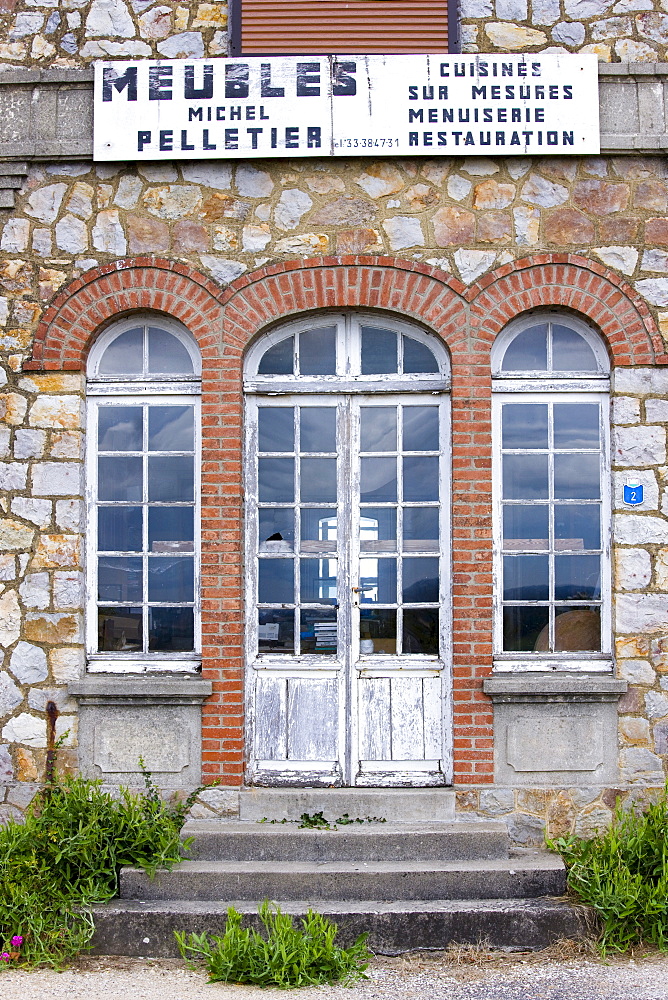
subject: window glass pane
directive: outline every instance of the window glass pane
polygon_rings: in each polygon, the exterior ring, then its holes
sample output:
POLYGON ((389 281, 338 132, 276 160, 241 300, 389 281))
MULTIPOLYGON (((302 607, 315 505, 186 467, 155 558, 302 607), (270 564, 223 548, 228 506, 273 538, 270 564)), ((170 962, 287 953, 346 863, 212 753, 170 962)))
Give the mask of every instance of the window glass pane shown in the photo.
POLYGON ((439 460, 437 456, 404 456, 403 461, 403 500, 408 501, 435 501, 439 499, 439 460))
POLYGON ((188 405, 184 406, 150 406, 148 415, 149 451, 192 451, 194 447, 194 407, 188 405))
POLYGON ((365 557, 360 559, 360 580, 359 585, 361 589, 359 595, 360 604, 374 603, 393 604, 397 602, 397 588, 396 559, 390 558, 380 559, 365 557))
POLYGON ((403 513, 403 551, 434 550, 438 549, 439 529, 439 512, 437 508, 405 507, 403 513))
POLYGON ((337 517, 336 510, 332 508, 303 508, 301 512, 301 548, 302 552, 313 551, 335 551, 337 544, 337 517))
POLYGON ((509 449, 535 449, 548 447, 548 406, 544 404, 504 404, 502 410, 502 447, 509 449))
POLYGON ((362 407, 360 413, 361 422, 360 433, 360 449, 364 452, 377 452, 396 451, 397 445, 397 411, 395 406, 382 406, 378 407, 362 407))
POLYGON ((294 498, 294 458, 260 458, 259 463, 259 501, 264 502, 292 502, 294 498))
POLYGON ((503 596, 505 600, 524 601, 544 601, 549 599, 549 564, 547 556, 503 556, 503 596))
POLYGON ((337 560, 332 558, 310 559, 304 558, 300 560, 301 572, 300 592, 302 601, 306 603, 336 603, 337 597, 337 560))
POLYGON ((439 609, 422 608, 424 609, 403 609, 403 630, 402 653, 420 653, 428 655, 438 655, 439 649, 439 609))
POLYGON ((184 608, 154 607, 149 609, 149 650, 154 651, 188 652, 194 650, 194 613, 193 608, 184 608))
POLYGON ((361 374, 373 374, 394 373, 398 372, 397 345, 397 334, 392 331, 363 326, 361 330, 361 374))
POLYGON ((396 531, 397 517, 395 508, 383 508, 363 507, 360 512, 359 530, 360 534, 360 547, 362 551, 376 552, 396 550, 396 531))
POLYGON ((99 375, 135 375, 143 373, 143 327, 137 327, 123 333, 114 339, 104 351, 97 370, 99 375))
POLYGON ((134 607, 99 607, 98 612, 98 651, 112 651, 133 652, 142 651, 142 609, 134 607))
POLYGON ((503 513, 504 539, 503 547, 506 551, 513 550, 547 550, 549 542, 549 530, 548 519, 549 509, 547 505, 505 505, 503 513))
POLYGON ((107 457, 101 456, 98 460, 98 500, 142 501, 142 459, 138 457, 107 457))
POLYGON ((301 375, 336 375, 336 327, 331 327, 299 332, 299 362, 301 375))
POLYGON ((171 558, 167 557, 155 557, 151 556, 148 560, 148 601, 183 603, 194 601, 194 563, 192 558, 186 557, 171 558))
POLYGON ((148 515, 149 551, 156 553, 180 551, 185 552, 192 551, 194 546, 194 512, 192 507, 149 507, 148 515))
POLYGON ((292 559, 262 558, 259 562, 259 603, 289 604, 294 602, 294 564, 292 559))
POLYGON ((548 495, 548 456, 540 453, 535 455, 503 455, 503 499, 546 499, 548 495))
POLYGON ((259 539, 260 551, 266 552, 275 551, 288 551, 293 549, 295 532, 294 523, 294 510, 284 508, 260 508, 259 513, 259 539))
POLYGON ((395 456, 384 458, 361 458, 361 478, 360 497, 362 502, 386 502, 397 501, 397 462, 395 456))
POLYGON ((294 411, 292 407, 267 407, 261 406, 258 411, 258 447, 260 452, 275 452, 290 453, 294 451, 294 411))
POLYGON ((260 610, 258 614, 258 638, 259 652, 270 652, 288 654, 294 654, 294 610, 260 610))
POLYGON ((300 615, 300 650, 301 654, 310 653, 333 655, 337 652, 337 614, 336 610, 320 609, 303 609, 300 615))
POLYGON ((555 599, 560 600, 588 600, 600 597, 600 557, 596 555, 557 555, 555 559, 555 599))
POLYGON ((103 405, 98 408, 98 447, 100 451, 142 451, 142 406, 108 406, 103 405))
POLYGON ((336 407, 300 407, 300 414, 301 423, 300 432, 300 452, 336 452, 336 407))
POLYGON ((436 406, 403 406, 403 451, 439 451, 439 412, 436 406))
POLYGON ((555 608, 555 651, 601 651, 601 620, 599 610, 579 607, 569 608, 568 606, 555 608))
POLYGON ((556 504, 554 510, 555 550, 596 549, 600 548, 600 510, 597 504, 576 505, 572 504, 556 504))
POLYGON ((593 404, 557 403, 554 407, 554 448, 599 448, 599 405, 593 404))
POLYGON ((403 369, 404 373, 438 373, 439 369, 437 360, 434 354, 427 346, 412 338, 405 335, 403 337, 403 369))
POLYGON ((507 372, 514 371, 547 371, 547 324, 541 324, 523 331, 513 339, 503 355, 502 370, 507 372))
POLYGON ((506 606, 503 610, 503 651, 514 651, 531 652, 547 651, 549 647, 549 609, 545 606, 506 606))
POLYGON ((553 371, 571 371, 596 372, 598 368, 594 353, 584 338, 578 333, 561 325, 553 324, 552 333, 553 371))
POLYGON ((365 609, 360 610, 360 655, 364 656, 376 653, 396 654, 397 612, 393 609, 365 609))
POLYGON ((114 506, 114 507, 98 507, 98 550, 103 551, 142 551, 142 508, 137 506, 133 507, 114 506))
POLYGON ((554 459, 554 496, 558 499, 596 499, 600 497, 600 454, 555 454, 554 459))
POLYGON ((337 497, 336 468, 337 458, 301 458, 301 500, 305 502, 335 502, 337 497))
POLYGON ((120 602, 136 602, 142 600, 142 558, 126 557, 103 557, 98 560, 98 599, 103 601, 120 602))
POLYGON ((192 456, 180 456, 176 457, 157 456, 148 458, 148 500, 153 501, 181 501, 185 502, 194 500, 194 464, 192 456))
POLYGON ((148 335, 148 373, 153 374, 180 374, 189 375, 193 374, 193 365, 189 352, 178 338, 164 330, 149 326, 148 335))
POLYGON ((258 374, 292 375, 294 363, 294 337, 288 337, 269 348, 263 355, 258 366, 258 374))
POLYGON ((437 603, 439 599, 439 560, 435 558, 403 558, 403 601, 407 603, 437 603))

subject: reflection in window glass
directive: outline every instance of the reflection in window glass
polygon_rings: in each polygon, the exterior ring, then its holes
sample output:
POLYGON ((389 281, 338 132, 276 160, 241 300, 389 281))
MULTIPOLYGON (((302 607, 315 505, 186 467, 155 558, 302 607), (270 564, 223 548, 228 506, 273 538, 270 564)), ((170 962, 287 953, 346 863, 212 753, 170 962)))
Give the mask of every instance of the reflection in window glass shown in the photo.
POLYGON ((439 445, 439 412, 436 406, 403 406, 403 451, 438 451, 439 445))
POLYGON ((98 548, 101 552, 114 551, 122 551, 133 552, 142 550, 142 508, 138 506, 121 506, 107 507, 103 506, 98 508, 98 548))
POLYGON ((294 411, 292 407, 268 407, 260 408, 258 415, 258 447, 260 452, 292 453, 294 449, 294 411))
POLYGON ((259 562, 259 573, 258 594, 260 603, 283 604, 294 602, 294 564, 292 559, 268 558, 261 558, 259 562))
POLYGON ((300 653, 309 654, 335 655, 337 651, 337 611, 328 609, 303 609, 300 614, 300 653))
POLYGON ((598 368, 595 356, 590 346, 579 333, 562 325, 552 324, 552 335, 553 371, 569 371, 596 372, 598 368))
POLYGON ((192 607, 154 607, 149 609, 149 651, 187 652, 194 649, 194 611, 192 607))
POLYGON ((439 652, 439 610, 434 608, 407 609, 403 609, 403 639, 402 652, 436 656, 439 652))
POLYGON ((547 347, 548 328, 546 324, 541 324, 523 331, 516 335, 506 350, 503 359, 502 369, 507 372, 516 371, 546 371, 548 366, 547 347))
POLYGON ((360 498, 363 503, 384 502, 397 501, 397 459, 393 456, 386 458, 361 458, 361 477, 360 498))
POLYGON ((404 500, 411 502, 422 501, 437 501, 439 497, 439 460, 437 456, 418 456, 408 455, 403 457, 403 492, 404 500))
POLYGON ((98 611, 98 650, 103 651, 141 653, 143 648, 142 635, 142 607, 115 607, 99 606, 98 611))
POLYGON ((554 405, 554 448, 599 448, 599 406, 595 404, 562 403, 554 405))
POLYGON ((300 407, 300 449, 301 453, 316 452, 336 452, 336 407, 300 407))
POLYGON ((98 500, 103 501, 124 501, 129 502, 142 500, 143 467, 141 457, 119 457, 99 456, 98 461, 98 500))
POLYGON ((294 458, 261 458, 258 463, 259 471, 259 498, 261 502, 292 502, 294 498, 294 458))
POLYGON ((439 369, 437 360, 432 351, 424 344, 410 337, 403 335, 403 371, 405 374, 414 373, 423 373, 427 374, 438 373, 439 369))
POLYGON ((301 375, 336 375, 336 327, 329 327, 306 331, 302 331, 299 335, 299 363, 301 375))
POLYGON ((191 357, 184 345, 172 334, 159 328, 149 327, 148 332, 148 374, 193 374, 193 367, 191 357))
POLYGON ((376 609, 362 608, 360 612, 360 655, 365 656, 373 654, 396 654, 397 627, 397 611, 393 609, 376 609))
POLYGON ((143 446, 143 426, 142 422, 143 410, 141 406, 123 406, 101 405, 98 411, 98 450, 108 452, 124 452, 141 451, 143 446))
POLYGON ((363 326, 361 332, 361 374, 388 374, 397 373, 398 369, 397 342, 397 332, 363 326))
POLYGON ((194 567, 192 557, 169 558, 162 556, 155 557, 151 556, 148 560, 148 598, 150 602, 187 603, 194 601, 194 567))
POLYGON ((194 408, 190 406, 150 406, 149 411, 149 451, 165 451, 169 452, 184 451, 192 451, 194 447, 194 408))
POLYGON ((294 337, 288 337, 269 348, 263 355, 258 366, 258 374, 292 375, 294 368, 294 337))
POLYGON ((403 511, 403 548, 405 552, 414 551, 437 550, 439 537, 439 510, 435 507, 405 507, 403 511))
POLYGON ((293 509, 264 507, 259 510, 259 544, 261 552, 282 551, 291 551, 294 546, 295 529, 294 524, 294 513, 293 509))
POLYGON ((375 406, 377 407, 362 407, 360 417, 360 447, 362 452, 383 452, 396 451, 397 445, 397 412, 396 407, 375 406))
POLYGON ((300 562, 300 593, 301 601, 305 603, 337 603, 337 560, 332 558, 322 558, 318 559, 302 558, 300 562))
POLYGON ((294 654, 294 610, 286 610, 272 609, 258 611, 258 629, 259 651, 275 653, 294 654))
POLYGON ((143 370, 143 329, 139 327, 123 332, 111 342, 104 352, 97 367, 97 374, 102 375, 140 375, 143 370))
POLYGON ((337 489, 336 470, 337 462, 335 458, 301 458, 301 476, 300 495, 302 501, 320 503, 335 502, 337 497, 337 489))
POLYGON ((375 603, 385 604, 397 602, 397 560, 393 558, 371 558, 366 556, 360 559, 360 604, 375 603))
POLYGON ((502 447, 510 449, 518 448, 525 449, 543 449, 548 447, 548 406, 544 404, 515 404, 504 406, 502 410, 502 447))

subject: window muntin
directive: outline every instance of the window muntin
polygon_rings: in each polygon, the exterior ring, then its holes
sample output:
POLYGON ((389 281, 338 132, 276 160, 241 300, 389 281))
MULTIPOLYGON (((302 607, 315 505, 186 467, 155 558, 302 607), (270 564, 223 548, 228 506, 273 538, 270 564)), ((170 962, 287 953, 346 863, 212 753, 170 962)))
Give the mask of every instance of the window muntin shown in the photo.
POLYGON ((89 515, 89 608, 87 636, 90 670, 195 669, 198 656, 199 496, 199 417, 197 349, 188 333, 174 324, 163 330, 152 317, 145 322, 136 317, 109 330, 94 347, 90 362, 88 439, 89 515))
POLYGON ((605 377, 609 372, 609 361, 603 345, 598 337, 582 322, 570 317, 566 318, 557 314, 546 314, 537 319, 531 316, 511 324, 496 340, 493 353, 493 374, 497 377, 515 378, 523 374, 534 379, 570 378, 574 376, 605 377))

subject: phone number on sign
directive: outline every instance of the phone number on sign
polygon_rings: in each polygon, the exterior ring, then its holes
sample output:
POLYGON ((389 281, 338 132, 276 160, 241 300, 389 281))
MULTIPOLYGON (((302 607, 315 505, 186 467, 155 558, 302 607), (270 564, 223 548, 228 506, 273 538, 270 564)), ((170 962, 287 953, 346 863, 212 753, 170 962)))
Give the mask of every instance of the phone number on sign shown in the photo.
POLYGON ((343 138, 334 141, 334 148, 368 148, 377 147, 377 148, 399 147, 399 139, 372 138, 362 139, 343 138))

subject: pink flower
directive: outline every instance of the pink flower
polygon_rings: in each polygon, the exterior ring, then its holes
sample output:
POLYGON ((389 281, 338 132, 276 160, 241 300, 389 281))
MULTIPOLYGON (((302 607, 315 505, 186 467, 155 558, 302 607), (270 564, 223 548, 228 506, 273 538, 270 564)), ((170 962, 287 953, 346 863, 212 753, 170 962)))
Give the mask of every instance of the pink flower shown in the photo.
POLYGON ((16 948, 20 947, 23 942, 23 937, 20 935, 14 935, 11 940, 11 945, 16 948))
POLYGON ((0 954, 0 961, 8 962, 10 960, 10 956, 8 952, 4 952, 0 954))

